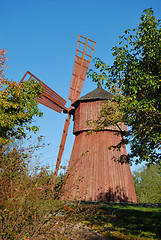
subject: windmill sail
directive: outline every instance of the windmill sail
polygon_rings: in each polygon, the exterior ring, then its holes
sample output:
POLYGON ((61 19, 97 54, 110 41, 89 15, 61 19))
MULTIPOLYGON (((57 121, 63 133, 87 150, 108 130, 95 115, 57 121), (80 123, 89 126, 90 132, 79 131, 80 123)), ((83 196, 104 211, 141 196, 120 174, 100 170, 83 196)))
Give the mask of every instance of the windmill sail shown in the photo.
MULTIPOLYGON (((78 38, 77 47, 76 51, 74 64, 71 82, 70 87, 69 95, 68 99, 71 100, 71 104, 79 98, 82 89, 86 76, 92 56, 96 42, 85 37, 79 35, 78 38)), ((70 114, 68 110, 68 118, 66 119, 63 132, 57 160, 56 167, 53 180, 53 185, 55 184, 56 178, 59 168, 61 160, 62 155, 63 153, 67 135, 68 129, 70 122, 70 114)), ((70 111, 71 107, 71 105, 69 109, 70 111)))
POLYGON ((66 101, 50 88, 39 79, 31 73, 28 70, 21 80, 19 84, 20 84, 26 79, 31 79, 31 78, 35 79, 39 82, 40 82, 42 86, 44 91, 42 95, 42 96, 36 98, 37 101, 42 104, 60 113, 61 113, 63 109, 67 109, 66 108, 64 105, 66 104, 66 101))
POLYGON ((78 38, 78 40, 76 52, 74 64, 72 76, 70 88, 69 95, 68 99, 72 101, 72 103, 78 99, 80 95, 86 76, 89 66, 92 56, 95 46, 96 42, 85 37, 79 35, 78 38))

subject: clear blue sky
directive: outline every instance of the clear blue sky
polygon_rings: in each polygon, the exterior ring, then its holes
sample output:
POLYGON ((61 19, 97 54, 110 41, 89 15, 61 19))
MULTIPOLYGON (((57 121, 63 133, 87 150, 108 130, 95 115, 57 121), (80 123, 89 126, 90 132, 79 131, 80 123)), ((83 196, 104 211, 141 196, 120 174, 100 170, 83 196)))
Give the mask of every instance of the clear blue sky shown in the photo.
MULTIPOLYGON (((1 2, 0 27, 1 38, 0 36, 0 45, 1 49, 5 48, 8 52, 7 55, 9 59, 8 63, 9 67, 6 73, 6 77, 19 82, 23 75, 28 70, 34 74, 65 99, 67 100, 68 96, 71 78, 78 35, 80 34, 93 40, 96 41, 96 45, 93 57, 99 57, 108 64, 112 64, 112 60, 111 48, 118 44, 119 36, 123 34, 124 30, 131 28, 137 27, 139 23, 139 19, 144 9, 152 7, 157 19, 161 19, 161 0, 137 0, 133 1, 127 0, 115 0, 111 1, 107 0, 83 0, 79 1, 69 0, 62 0, 58 1, 52 0, 6 0, 1 2)), ((59 146, 66 115, 55 112, 41 105, 40 108, 44 113, 43 118, 39 119, 35 119, 36 123, 40 128, 39 135, 45 135, 45 143, 52 143, 49 147, 44 150, 44 154, 41 160, 44 164, 48 164, 54 168, 56 161, 59 146)), ((67 141, 62 164, 66 164, 66 160, 69 160, 74 138, 72 134, 73 123, 71 124, 69 130, 67 141)), ((86 79, 82 92, 83 95, 96 88, 96 84, 89 79, 86 79)), ((70 106, 68 101, 67 106, 70 106)))

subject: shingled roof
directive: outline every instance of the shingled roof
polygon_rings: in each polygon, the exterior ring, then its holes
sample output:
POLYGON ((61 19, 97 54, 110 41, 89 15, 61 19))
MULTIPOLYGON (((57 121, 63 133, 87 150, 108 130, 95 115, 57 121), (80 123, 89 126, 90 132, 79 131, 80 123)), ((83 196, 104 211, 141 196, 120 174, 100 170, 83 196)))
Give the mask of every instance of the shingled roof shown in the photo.
POLYGON ((72 105, 76 107, 79 103, 80 102, 88 101, 103 100, 111 100, 113 97, 113 95, 102 88, 103 87, 99 84, 97 88, 89 93, 83 96, 74 102, 72 105))

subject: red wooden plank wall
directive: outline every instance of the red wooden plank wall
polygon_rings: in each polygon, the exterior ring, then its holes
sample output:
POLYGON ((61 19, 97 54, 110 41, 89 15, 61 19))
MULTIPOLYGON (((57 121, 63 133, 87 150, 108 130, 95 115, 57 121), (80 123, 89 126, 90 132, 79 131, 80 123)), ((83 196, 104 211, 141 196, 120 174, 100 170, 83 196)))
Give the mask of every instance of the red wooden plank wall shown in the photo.
POLYGON ((74 144, 68 167, 67 173, 67 177, 65 187, 65 191, 64 195, 66 199, 74 200, 91 201, 97 201, 101 200, 106 201, 115 201, 136 202, 136 198, 134 186, 129 164, 122 164, 114 160, 114 158, 117 160, 121 154, 126 154, 126 150, 125 147, 122 147, 121 151, 117 151, 109 150, 109 146, 117 144, 120 140, 120 136, 116 135, 116 131, 111 131, 112 129, 95 133, 91 135, 87 135, 87 131, 89 127, 86 123, 86 121, 92 119, 96 120, 100 107, 101 101, 95 101, 93 102, 81 102, 75 111, 74 120, 74 132, 76 135, 74 144))

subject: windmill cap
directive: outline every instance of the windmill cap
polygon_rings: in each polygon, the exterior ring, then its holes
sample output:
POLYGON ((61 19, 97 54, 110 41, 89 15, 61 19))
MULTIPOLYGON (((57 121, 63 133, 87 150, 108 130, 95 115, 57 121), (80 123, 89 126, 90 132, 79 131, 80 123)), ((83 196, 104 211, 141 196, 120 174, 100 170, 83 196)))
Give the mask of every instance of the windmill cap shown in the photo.
POLYGON ((71 105, 75 107, 79 104, 79 102, 89 101, 104 100, 111 100, 113 97, 113 95, 102 88, 100 84, 99 84, 97 88, 89 93, 83 96, 77 100, 71 105))

